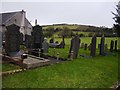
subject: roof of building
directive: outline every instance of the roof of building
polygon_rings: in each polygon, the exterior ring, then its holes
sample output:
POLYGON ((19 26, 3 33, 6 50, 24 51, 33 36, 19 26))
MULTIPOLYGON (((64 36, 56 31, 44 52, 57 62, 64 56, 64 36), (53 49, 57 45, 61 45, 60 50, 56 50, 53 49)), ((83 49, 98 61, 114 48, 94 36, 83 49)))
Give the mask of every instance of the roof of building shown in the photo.
POLYGON ((16 12, 12 12, 4 13, 0 13, 0 25, 4 24, 7 20, 14 16, 16 13, 21 12, 23 11, 18 11, 16 12))

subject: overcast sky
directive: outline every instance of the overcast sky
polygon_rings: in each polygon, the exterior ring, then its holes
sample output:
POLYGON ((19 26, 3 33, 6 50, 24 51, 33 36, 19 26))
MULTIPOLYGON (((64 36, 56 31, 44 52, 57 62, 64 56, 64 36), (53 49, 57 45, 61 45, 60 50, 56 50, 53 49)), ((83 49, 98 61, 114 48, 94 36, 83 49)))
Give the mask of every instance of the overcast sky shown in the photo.
POLYGON ((71 1, 73 2, 46 2, 48 1, 44 2, 8 2, 6 1, 6 2, 2 2, 2 12, 6 12, 17 11, 23 10, 22 9, 26 11, 26 16, 30 22, 31 22, 33 26, 36 18, 38 20, 38 24, 42 25, 49 24, 67 23, 74 24, 90 25, 101 26, 112 27, 114 22, 114 20, 112 18, 115 16, 113 15, 112 15, 111 11, 114 12, 116 12, 116 10, 115 10, 117 2, 83 2, 77 2, 73 0, 71 1))

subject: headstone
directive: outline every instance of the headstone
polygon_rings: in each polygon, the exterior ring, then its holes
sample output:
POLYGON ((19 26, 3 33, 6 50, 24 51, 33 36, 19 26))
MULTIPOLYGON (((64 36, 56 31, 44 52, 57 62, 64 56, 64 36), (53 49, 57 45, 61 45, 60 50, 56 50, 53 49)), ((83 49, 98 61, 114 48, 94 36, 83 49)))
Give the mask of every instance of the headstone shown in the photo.
POLYGON ((84 50, 87 50, 87 44, 84 45, 84 50))
POLYGON ((44 53, 48 53, 49 43, 48 45, 47 39, 44 39, 44 40, 42 44, 43 51, 44 53))
POLYGON ((96 35, 94 34, 91 41, 91 49, 90 54, 93 58, 96 54, 96 35))
POLYGON ((110 47, 110 52, 112 52, 114 48, 114 42, 115 41, 111 40, 110 47))
POLYGON ((72 50, 73 52, 73 59, 77 58, 80 45, 80 40, 78 35, 76 35, 72 38, 71 43, 71 44, 68 57, 70 58, 71 56, 70 55, 72 50))
POLYGON ((54 43, 54 39, 52 37, 50 40, 50 43, 54 43))
POLYGON ((105 40, 104 35, 102 35, 100 45, 100 55, 105 55, 104 48, 104 44, 105 40))
POLYGON ((115 49, 113 50, 117 51, 117 40, 115 40, 115 49))
POLYGON ((20 38, 21 40, 20 36, 21 38, 20 34, 20 30, 19 32, 20 27, 14 24, 11 25, 6 27, 7 29, 5 33, 5 49, 7 54, 10 55, 10 53, 15 52, 19 52, 20 48, 20 40, 21 42, 20 38))
POLYGON ((37 25, 33 27, 32 37, 33 39, 33 48, 35 49, 42 48, 42 43, 44 40, 42 29, 42 27, 38 25, 37 25))

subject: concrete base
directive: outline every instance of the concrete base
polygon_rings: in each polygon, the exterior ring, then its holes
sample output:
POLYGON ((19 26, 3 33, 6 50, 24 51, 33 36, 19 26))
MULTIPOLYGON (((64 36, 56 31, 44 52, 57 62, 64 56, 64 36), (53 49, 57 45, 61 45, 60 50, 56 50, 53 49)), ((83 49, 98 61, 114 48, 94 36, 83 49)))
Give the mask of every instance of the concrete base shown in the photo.
POLYGON ((33 68, 39 67, 40 66, 49 65, 50 64, 50 60, 46 59, 41 58, 43 59, 38 59, 30 57, 28 57, 28 58, 23 60, 24 67, 28 69, 33 68))

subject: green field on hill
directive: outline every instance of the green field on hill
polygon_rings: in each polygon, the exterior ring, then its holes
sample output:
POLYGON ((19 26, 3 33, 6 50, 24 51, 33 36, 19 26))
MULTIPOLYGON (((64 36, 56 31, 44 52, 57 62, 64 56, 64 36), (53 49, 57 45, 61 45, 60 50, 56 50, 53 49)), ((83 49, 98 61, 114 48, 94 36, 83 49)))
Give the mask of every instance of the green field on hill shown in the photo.
POLYGON ((89 26, 85 25, 78 25, 74 24, 76 25, 71 24, 68 24, 64 25, 49 25, 43 26, 42 25, 43 29, 52 28, 56 29, 57 28, 61 28, 66 27, 70 29, 70 30, 80 28, 81 30, 85 30, 89 28, 89 26))

